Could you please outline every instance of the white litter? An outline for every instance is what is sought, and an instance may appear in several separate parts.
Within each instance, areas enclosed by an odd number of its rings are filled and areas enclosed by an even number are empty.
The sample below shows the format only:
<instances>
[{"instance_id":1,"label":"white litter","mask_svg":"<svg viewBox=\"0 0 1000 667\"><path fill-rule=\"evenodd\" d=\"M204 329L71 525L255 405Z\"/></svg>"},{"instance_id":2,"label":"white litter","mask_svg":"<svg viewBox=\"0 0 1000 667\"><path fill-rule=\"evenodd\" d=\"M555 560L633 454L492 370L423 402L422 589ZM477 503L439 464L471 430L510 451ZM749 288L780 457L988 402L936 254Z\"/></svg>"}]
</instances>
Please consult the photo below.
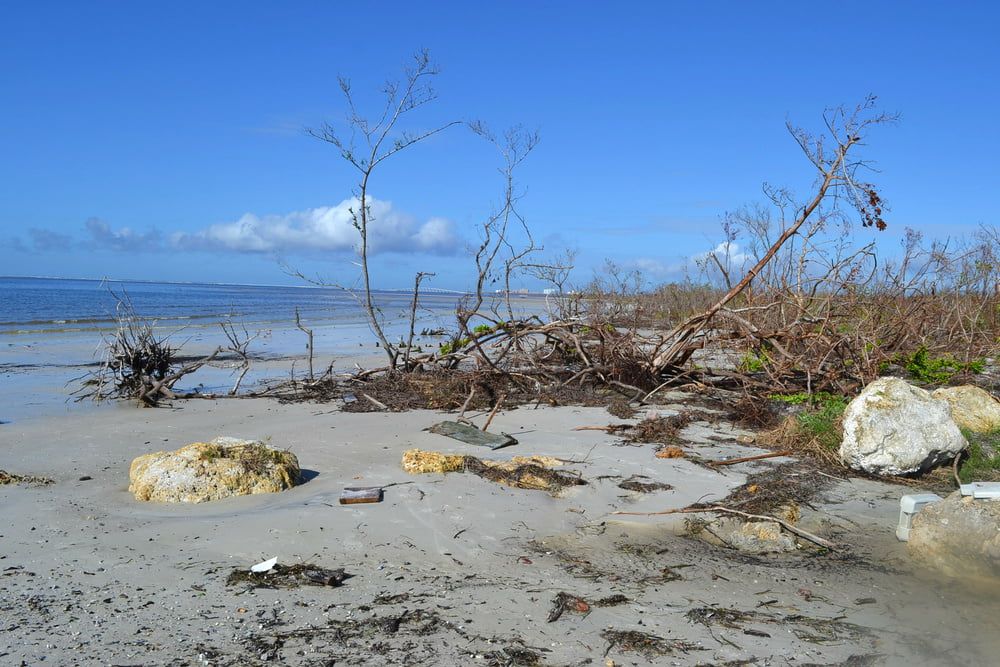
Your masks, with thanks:
<instances>
[{"instance_id":1,"label":"white litter","mask_svg":"<svg viewBox=\"0 0 1000 667\"><path fill-rule=\"evenodd\" d=\"M261 573L269 571L277 564L277 556L252 566L249 570L253 573Z\"/></svg>"},{"instance_id":2,"label":"white litter","mask_svg":"<svg viewBox=\"0 0 1000 667\"><path fill-rule=\"evenodd\" d=\"M911 494L902 496L900 500L900 512L896 535L900 541L908 541L913 516L917 514L925 505L941 500L941 497L932 493L924 493L920 494Z\"/></svg>"},{"instance_id":3,"label":"white litter","mask_svg":"<svg viewBox=\"0 0 1000 667\"><path fill-rule=\"evenodd\" d=\"M991 499L1000 498L1000 483L992 482L975 482L973 483L960 485L960 489L963 496L971 496L975 499Z\"/></svg>"}]
</instances>

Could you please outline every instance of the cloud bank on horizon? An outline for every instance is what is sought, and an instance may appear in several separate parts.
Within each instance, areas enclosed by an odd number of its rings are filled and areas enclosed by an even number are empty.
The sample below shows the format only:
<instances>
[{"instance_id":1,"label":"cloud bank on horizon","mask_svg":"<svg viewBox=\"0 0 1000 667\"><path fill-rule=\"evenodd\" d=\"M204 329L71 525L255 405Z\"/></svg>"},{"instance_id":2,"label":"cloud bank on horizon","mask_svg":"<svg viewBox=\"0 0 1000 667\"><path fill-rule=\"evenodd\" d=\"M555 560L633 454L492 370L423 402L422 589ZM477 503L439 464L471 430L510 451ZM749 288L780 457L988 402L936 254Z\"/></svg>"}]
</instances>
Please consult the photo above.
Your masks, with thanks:
<instances>
[{"instance_id":1,"label":"cloud bank on horizon","mask_svg":"<svg viewBox=\"0 0 1000 667\"><path fill-rule=\"evenodd\" d=\"M69 249L73 247L128 252L196 251L286 255L307 254L318 252L358 252L360 244L359 232L354 225L354 211L360 210L360 202L356 196L334 205L305 209L284 214L260 215L246 213L236 221L216 224L191 232L176 231L167 233L154 229L139 232L129 227L115 228L101 218L90 218L84 223L85 240L34 227L27 231L27 241L17 236L12 242L18 249L39 252ZM434 217L422 222L394 207L392 202L369 198L370 221L368 238L369 254L394 253L440 255L453 255L465 245L451 221L441 217Z\"/></svg>"}]
</instances>

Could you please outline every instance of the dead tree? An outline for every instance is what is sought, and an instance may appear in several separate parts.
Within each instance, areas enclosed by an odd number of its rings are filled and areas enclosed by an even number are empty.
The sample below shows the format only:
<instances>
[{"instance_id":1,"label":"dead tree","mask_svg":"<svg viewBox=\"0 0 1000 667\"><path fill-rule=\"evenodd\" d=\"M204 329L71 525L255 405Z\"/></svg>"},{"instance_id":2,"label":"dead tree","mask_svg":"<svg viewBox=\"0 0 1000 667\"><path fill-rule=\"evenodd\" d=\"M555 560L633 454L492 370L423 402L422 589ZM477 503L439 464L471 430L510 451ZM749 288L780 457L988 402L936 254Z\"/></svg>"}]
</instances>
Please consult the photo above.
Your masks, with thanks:
<instances>
[{"instance_id":1,"label":"dead tree","mask_svg":"<svg viewBox=\"0 0 1000 667\"><path fill-rule=\"evenodd\" d=\"M98 402L115 399L135 400L140 405L150 407L158 405L160 401L178 398L173 388L177 381L214 360L223 349L219 346L210 354L200 359L183 363L176 349L169 342L169 335L162 335L156 331L156 322L140 317L126 291L119 294L109 289L116 302L116 330L103 338L101 366L84 381L82 387L75 392L78 400L90 399Z\"/></svg>"},{"instance_id":2,"label":"dead tree","mask_svg":"<svg viewBox=\"0 0 1000 667\"><path fill-rule=\"evenodd\" d=\"M399 348L390 342L383 327L381 315L373 299L369 260L369 233L375 221L369 204L371 179L378 166L398 153L460 122L451 121L427 130L411 132L398 128L399 123L408 113L433 101L437 96L429 81L440 72L432 63L428 51L424 50L415 55L413 65L404 69L402 82L388 81L383 88L384 105L379 115L368 117L360 114L356 108L349 79L341 77L337 80L348 107L347 120L348 133L343 133L330 123L308 130L309 135L335 146L342 157L357 171L359 179L354 191L360 205L351 211L353 224L359 235L359 255L363 293L361 298L371 329L379 340L388 358L390 370L396 368L400 353Z\"/></svg>"},{"instance_id":3,"label":"dead tree","mask_svg":"<svg viewBox=\"0 0 1000 667\"><path fill-rule=\"evenodd\" d=\"M220 323L220 327L228 343L224 351L231 353L239 359L239 364L233 374L238 373L236 381L229 392L229 396L235 396L238 392L243 380L249 371L251 366L250 356L248 350L250 343L261 335L260 330L251 335L245 325L241 323L238 329L231 319Z\"/></svg>"},{"instance_id":4,"label":"dead tree","mask_svg":"<svg viewBox=\"0 0 1000 667\"><path fill-rule=\"evenodd\" d=\"M807 221L827 204L830 210L826 214L840 213L841 202L846 201L859 213L863 226L884 229L886 225L882 217L883 207L881 198L873 185L859 181L857 177L859 170L866 166L866 162L854 159L850 151L863 142L866 133L872 126L893 122L897 117L875 111L875 97L871 96L850 112L843 107L825 112L826 135L814 136L802 129L788 124L789 131L817 171L818 185L811 198L799 208L795 217L758 261L708 309L683 321L672 330L666 339L666 345L652 357L652 371L657 374L679 370L701 345L693 340L726 305L745 290L772 260L785 243L795 236Z\"/></svg>"}]
</instances>

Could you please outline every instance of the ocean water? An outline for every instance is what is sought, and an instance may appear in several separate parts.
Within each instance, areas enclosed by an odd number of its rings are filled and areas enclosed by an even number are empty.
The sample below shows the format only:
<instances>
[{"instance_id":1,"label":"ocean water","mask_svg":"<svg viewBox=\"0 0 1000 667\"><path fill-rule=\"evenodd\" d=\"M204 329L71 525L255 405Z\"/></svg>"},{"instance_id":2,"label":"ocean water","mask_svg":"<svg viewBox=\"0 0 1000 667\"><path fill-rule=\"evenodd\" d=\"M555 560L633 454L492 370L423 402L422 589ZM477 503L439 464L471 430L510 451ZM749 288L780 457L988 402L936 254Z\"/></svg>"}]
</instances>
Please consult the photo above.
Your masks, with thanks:
<instances>
[{"instance_id":1,"label":"ocean water","mask_svg":"<svg viewBox=\"0 0 1000 667\"><path fill-rule=\"evenodd\" d=\"M250 326L261 326L293 321L297 308L304 321L315 323L334 321L345 323L361 323L365 321L364 313L354 296L340 289L302 287L111 281L0 277L0 335L52 333L106 329L114 324L116 301L114 293L128 296L138 314L163 326L216 326L218 322L229 319ZM376 302L390 322L408 310L412 295L404 292L377 292ZM432 310L453 309L459 297L455 293L427 293L421 296L421 305Z\"/></svg>"},{"instance_id":2,"label":"ocean water","mask_svg":"<svg viewBox=\"0 0 1000 667\"><path fill-rule=\"evenodd\" d=\"M346 291L330 288L103 281L0 277L0 422L87 408L92 405L75 403L72 392L80 387L80 380L100 365L103 338L116 330L116 300L111 291L127 295L138 315L155 322L156 332L186 356L200 356L227 342L218 323L229 320L255 337L248 349L255 363L242 388L264 379L304 374L309 360L305 334L294 326L297 308L304 325L314 331L315 369L319 373L331 364L338 371L350 370L356 364L371 368L386 361L357 299ZM406 337L412 294L401 292L377 292L374 299L381 312L387 336L395 341ZM417 328L453 328L455 307L461 294L421 292ZM234 383L234 365L225 362L205 367L183 379L178 388L224 394ZM425 346L437 345L442 338L427 337L417 342Z\"/></svg>"}]
</instances>

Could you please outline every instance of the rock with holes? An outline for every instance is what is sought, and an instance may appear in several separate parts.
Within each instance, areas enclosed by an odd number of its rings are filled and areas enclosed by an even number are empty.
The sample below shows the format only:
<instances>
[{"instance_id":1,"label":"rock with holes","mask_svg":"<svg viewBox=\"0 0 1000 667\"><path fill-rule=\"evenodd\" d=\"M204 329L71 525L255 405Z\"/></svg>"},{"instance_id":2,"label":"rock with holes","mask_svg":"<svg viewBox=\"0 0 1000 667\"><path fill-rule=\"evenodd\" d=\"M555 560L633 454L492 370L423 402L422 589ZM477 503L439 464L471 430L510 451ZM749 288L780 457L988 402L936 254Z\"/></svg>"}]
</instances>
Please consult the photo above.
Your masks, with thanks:
<instances>
[{"instance_id":1,"label":"rock with holes","mask_svg":"<svg viewBox=\"0 0 1000 667\"><path fill-rule=\"evenodd\" d=\"M952 418L960 428L979 433L984 433L1000 429L1000 402L993 395L981 388L971 385L964 385L952 387L944 387L933 392L932 396L936 399L944 401L950 406Z\"/></svg>"},{"instance_id":2,"label":"rock with holes","mask_svg":"<svg viewBox=\"0 0 1000 667\"><path fill-rule=\"evenodd\" d=\"M926 505L913 519L906 548L912 558L919 563L952 577L976 577L993 579L1000 576L1000 500L976 499L956 491L945 499Z\"/></svg>"},{"instance_id":3,"label":"rock with holes","mask_svg":"<svg viewBox=\"0 0 1000 667\"><path fill-rule=\"evenodd\" d=\"M163 451L144 455L137 458L131 463L129 491L140 501L197 503L242 495L277 492L294 486L298 481L300 470L297 458L290 452L272 448L259 441L220 437L208 442L193 443L174 451Z\"/></svg>"},{"instance_id":4,"label":"rock with holes","mask_svg":"<svg viewBox=\"0 0 1000 667\"><path fill-rule=\"evenodd\" d=\"M931 394L900 379L888 377L876 380L868 385L846 408L843 419L843 439L839 452L840 457L844 464L854 469L877 475L906 475L925 471L941 463L951 460L968 444L951 416L951 411L947 402L934 399Z\"/></svg>"},{"instance_id":5,"label":"rock with holes","mask_svg":"<svg viewBox=\"0 0 1000 667\"><path fill-rule=\"evenodd\" d=\"M780 553L794 551L797 547L795 539L789 534L783 531L779 523L772 521L746 521L732 517L720 517L706 524L703 531L708 534L708 541L730 547L744 553L755 554Z\"/></svg>"}]
</instances>

